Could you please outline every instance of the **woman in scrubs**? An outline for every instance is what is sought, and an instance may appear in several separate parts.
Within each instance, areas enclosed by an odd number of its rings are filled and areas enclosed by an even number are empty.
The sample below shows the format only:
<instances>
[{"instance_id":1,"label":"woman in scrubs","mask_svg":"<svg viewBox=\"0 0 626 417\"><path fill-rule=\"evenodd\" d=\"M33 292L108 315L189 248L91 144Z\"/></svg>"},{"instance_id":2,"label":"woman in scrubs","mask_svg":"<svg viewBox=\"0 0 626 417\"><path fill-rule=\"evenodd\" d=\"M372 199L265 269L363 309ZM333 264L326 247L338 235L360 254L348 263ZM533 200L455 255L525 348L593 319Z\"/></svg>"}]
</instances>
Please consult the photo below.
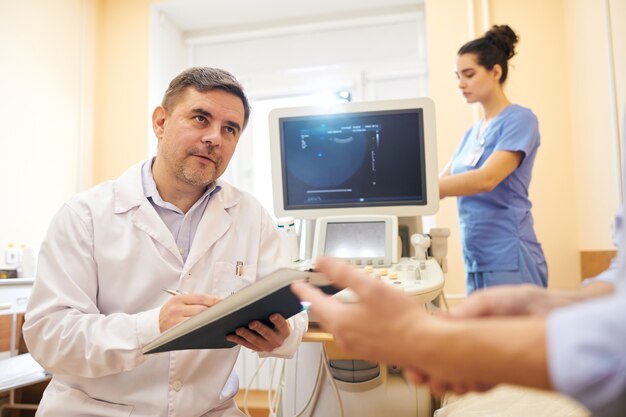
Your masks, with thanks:
<instances>
[{"instance_id":1,"label":"woman in scrubs","mask_svg":"<svg viewBox=\"0 0 626 417\"><path fill-rule=\"evenodd\" d=\"M451 160L440 174L440 197L458 196L458 207L466 276L467 293L494 285L531 283L547 287L547 266L541 246L535 235L528 192L534 162L540 142L537 118L530 109L511 103L502 89L508 74L508 60L514 56L518 37L508 25L494 26L482 37L466 43L458 51L456 70L460 90L467 102L480 104L483 116L465 134Z\"/></svg>"}]
</instances>

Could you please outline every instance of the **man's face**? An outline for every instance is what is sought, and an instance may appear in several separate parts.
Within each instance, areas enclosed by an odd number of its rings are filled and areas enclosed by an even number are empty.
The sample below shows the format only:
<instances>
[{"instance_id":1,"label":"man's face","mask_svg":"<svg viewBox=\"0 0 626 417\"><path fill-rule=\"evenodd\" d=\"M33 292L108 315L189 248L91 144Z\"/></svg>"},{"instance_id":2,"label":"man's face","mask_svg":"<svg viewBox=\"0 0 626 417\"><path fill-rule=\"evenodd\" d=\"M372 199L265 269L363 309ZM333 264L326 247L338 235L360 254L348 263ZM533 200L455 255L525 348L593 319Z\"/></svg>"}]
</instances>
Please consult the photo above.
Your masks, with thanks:
<instances>
[{"instance_id":1,"label":"man's face","mask_svg":"<svg viewBox=\"0 0 626 417\"><path fill-rule=\"evenodd\" d=\"M158 106L153 115L153 128L158 141L157 161L160 159L168 179L194 186L204 187L213 182L222 175L231 159L243 129L244 117L244 107L240 98L228 92L218 89L202 93L190 87L175 100L168 111Z\"/></svg>"}]
</instances>

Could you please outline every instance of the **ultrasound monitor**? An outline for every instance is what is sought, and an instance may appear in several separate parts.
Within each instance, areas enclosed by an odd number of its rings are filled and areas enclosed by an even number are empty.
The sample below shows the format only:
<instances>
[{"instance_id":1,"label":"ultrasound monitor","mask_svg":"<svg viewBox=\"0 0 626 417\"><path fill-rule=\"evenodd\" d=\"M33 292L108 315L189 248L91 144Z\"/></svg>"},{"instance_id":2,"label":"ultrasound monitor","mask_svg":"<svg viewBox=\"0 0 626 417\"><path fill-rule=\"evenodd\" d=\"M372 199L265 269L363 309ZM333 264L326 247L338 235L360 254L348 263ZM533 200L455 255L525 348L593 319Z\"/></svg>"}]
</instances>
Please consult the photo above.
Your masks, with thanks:
<instances>
[{"instance_id":1,"label":"ultrasound monitor","mask_svg":"<svg viewBox=\"0 0 626 417\"><path fill-rule=\"evenodd\" d=\"M382 214L400 216L420 216L435 214L439 205L434 103L428 98L347 103L319 107L313 106L276 109L270 113L270 140L275 214L279 217L288 216L304 219L314 219L324 216L364 214Z\"/></svg>"}]
</instances>

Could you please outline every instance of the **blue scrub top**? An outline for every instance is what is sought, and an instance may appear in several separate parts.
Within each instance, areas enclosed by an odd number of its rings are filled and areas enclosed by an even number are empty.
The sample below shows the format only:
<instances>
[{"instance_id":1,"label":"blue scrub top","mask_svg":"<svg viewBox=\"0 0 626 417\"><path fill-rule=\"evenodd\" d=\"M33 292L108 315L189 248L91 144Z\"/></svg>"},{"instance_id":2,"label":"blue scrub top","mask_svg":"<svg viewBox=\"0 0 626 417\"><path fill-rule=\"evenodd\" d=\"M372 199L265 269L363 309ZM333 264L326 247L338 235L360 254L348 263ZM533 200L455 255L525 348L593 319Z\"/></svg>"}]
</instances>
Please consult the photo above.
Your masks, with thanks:
<instances>
[{"instance_id":1,"label":"blue scrub top","mask_svg":"<svg viewBox=\"0 0 626 417\"><path fill-rule=\"evenodd\" d=\"M466 272L515 271L519 269L520 244L525 246L537 264L545 263L545 258L540 244L535 235L531 210L532 205L528 197L528 191L532 175L532 170L540 141L537 118L530 109L517 105L509 105L489 123L482 136L478 137L480 122L476 123L464 136L453 157L451 171L453 175L480 168L495 150L523 152L521 165L490 192L458 197L458 208L461 230L461 236ZM482 147L482 155L472 167L468 162L478 149Z\"/></svg>"}]
</instances>

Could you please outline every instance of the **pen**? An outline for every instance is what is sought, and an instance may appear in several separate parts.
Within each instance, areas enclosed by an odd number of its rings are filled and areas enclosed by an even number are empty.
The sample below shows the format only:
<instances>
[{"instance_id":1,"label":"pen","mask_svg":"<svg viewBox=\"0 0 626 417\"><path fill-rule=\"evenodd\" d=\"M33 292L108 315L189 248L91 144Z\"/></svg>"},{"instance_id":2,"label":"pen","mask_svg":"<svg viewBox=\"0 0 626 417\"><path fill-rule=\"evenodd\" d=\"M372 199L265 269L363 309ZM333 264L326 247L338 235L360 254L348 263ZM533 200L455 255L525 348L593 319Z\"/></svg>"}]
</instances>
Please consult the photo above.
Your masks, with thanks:
<instances>
[{"instance_id":1,"label":"pen","mask_svg":"<svg viewBox=\"0 0 626 417\"><path fill-rule=\"evenodd\" d=\"M161 289L171 295L182 295L183 293L182 291L174 289L168 288L163 288Z\"/></svg>"}]
</instances>

